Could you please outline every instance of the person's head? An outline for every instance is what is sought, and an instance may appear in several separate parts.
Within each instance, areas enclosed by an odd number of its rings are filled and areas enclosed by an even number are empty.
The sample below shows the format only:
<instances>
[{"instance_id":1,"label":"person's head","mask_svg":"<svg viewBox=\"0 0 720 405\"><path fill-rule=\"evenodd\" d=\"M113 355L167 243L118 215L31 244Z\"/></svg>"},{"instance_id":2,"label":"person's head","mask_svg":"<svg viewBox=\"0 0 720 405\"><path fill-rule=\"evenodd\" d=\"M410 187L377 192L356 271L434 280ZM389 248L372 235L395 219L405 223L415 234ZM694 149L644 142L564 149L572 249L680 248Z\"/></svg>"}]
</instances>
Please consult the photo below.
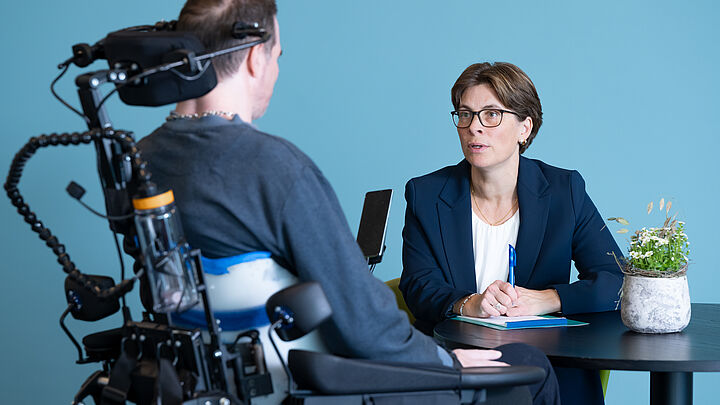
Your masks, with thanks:
<instances>
[{"instance_id":1,"label":"person's head","mask_svg":"<svg viewBox=\"0 0 720 405\"><path fill-rule=\"evenodd\" d=\"M451 90L451 99L454 107L464 118L455 113L453 117L457 125L464 153L471 165L475 159L480 165L490 165L506 159L516 153L521 154L530 146L542 123L542 110L540 101L533 83L521 69L510 63L497 62L474 64L465 69L456 81ZM489 110L482 113L482 124L478 115L471 114L482 110Z\"/></svg>"},{"instance_id":2,"label":"person's head","mask_svg":"<svg viewBox=\"0 0 720 405\"><path fill-rule=\"evenodd\" d=\"M279 71L278 58L281 53L278 22L276 17L277 9L276 0L188 0L184 6L178 19L177 30L193 33L202 43L207 51L214 51L227 48L259 39L251 36L241 40L231 37L231 28L236 22L257 23L267 32L271 33L270 39L266 42L248 49L234 52L213 58L213 65L219 81L231 79L243 67L250 76L251 91L255 95L253 117L257 118L263 114L269 103Z\"/></svg>"}]
</instances>

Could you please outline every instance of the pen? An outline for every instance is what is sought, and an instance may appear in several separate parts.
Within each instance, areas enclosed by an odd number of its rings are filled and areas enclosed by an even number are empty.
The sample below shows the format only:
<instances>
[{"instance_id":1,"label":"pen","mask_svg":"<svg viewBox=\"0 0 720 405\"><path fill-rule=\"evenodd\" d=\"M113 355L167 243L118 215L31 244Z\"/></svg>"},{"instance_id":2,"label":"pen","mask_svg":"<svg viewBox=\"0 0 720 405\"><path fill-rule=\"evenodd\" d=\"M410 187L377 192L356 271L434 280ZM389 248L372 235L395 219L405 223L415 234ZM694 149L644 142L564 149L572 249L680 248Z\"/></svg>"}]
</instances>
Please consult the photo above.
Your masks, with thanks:
<instances>
[{"instance_id":1,"label":"pen","mask_svg":"<svg viewBox=\"0 0 720 405\"><path fill-rule=\"evenodd\" d=\"M516 252L514 247L510 244L509 245L509 262L508 266L509 270L508 279L509 283L514 287L515 287L515 277L514 270L516 266Z\"/></svg>"}]
</instances>

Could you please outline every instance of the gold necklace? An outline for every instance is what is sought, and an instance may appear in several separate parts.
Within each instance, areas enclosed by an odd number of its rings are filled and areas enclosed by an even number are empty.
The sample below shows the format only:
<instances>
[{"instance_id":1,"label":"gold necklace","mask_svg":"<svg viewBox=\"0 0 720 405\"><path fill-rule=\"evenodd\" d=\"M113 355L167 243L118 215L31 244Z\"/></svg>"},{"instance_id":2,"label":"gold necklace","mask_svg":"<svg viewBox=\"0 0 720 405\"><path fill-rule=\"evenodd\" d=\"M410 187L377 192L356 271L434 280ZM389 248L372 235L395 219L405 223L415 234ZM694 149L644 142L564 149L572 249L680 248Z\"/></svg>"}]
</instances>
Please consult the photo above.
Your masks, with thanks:
<instances>
[{"instance_id":1,"label":"gold necklace","mask_svg":"<svg viewBox=\"0 0 720 405\"><path fill-rule=\"evenodd\" d=\"M493 223L486 218L479 206L476 199L476 194L473 186L471 181L470 188L471 194L471 198L482 219L491 226L496 226L500 225L506 221L511 213L513 212L517 205L518 201L515 199L509 211L499 220Z\"/></svg>"}]
</instances>

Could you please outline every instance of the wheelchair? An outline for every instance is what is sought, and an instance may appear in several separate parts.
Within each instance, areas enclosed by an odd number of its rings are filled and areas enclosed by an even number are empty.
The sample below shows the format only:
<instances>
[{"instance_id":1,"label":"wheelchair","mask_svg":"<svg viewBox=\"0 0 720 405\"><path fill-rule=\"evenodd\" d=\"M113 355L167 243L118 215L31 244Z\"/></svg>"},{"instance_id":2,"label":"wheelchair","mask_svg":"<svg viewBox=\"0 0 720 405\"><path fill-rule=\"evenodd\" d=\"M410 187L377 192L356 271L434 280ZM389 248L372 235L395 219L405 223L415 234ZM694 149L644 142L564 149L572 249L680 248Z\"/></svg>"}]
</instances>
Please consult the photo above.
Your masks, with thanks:
<instances>
[{"instance_id":1,"label":"wheelchair","mask_svg":"<svg viewBox=\"0 0 720 405\"><path fill-rule=\"evenodd\" d=\"M546 378L542 368L526 366L468 368L459 370L447 367L346 358L327 353L290 349L285 368L290 383L283 404L455 404L530 403L529 391L517 388ZM87 396L92 396L96 404L123 404L127 401L143 404L223 405L255 403L254 393L262 392L262 379L256 378L263 373L252 373L243 382L243 359L247 360L247 355L234 358L235 382L239 395L221 391L207 390L213 385L209 378L212 374L207 366L193 361L207 355L199 330L176 329L172 333L174 344L164 345L160 342L160 350L149 350L173 329L165 325L138 322L121 329L116 329L87 336L83 341L89 360L104 362L103 371L95 372L82 386L73 403L80 404ZM319 283L309 282L291 286L272 295L266 303L266 311L272 323L271 332L284 341L295 340L314 330L333 314ZM127 374L120 384L108 385L119 369ZM139 342L138 333L145 333L144 342ZM163 354L166 345L169 356ZM191 395L203 391L203 395Z\"/></svg>"}]
</instances>

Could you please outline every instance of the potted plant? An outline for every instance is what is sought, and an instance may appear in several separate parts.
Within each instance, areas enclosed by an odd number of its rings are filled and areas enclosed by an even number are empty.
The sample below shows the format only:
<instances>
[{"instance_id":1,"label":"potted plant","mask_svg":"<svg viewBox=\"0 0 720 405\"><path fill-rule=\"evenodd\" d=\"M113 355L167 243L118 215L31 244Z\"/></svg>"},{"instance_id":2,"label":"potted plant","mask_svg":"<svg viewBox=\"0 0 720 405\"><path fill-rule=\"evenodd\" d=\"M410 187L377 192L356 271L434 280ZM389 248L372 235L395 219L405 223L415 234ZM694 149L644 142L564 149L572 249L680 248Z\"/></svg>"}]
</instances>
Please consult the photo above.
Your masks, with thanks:
<instances>
[{"instance_id":1,"label":"potted plant","mask_svg":"<svg viewBox=\"0 0 720 405\"><path fill-rule=\"evenodd\" d=\"M678 332L684 329L690 321L691 309L688 285L686 273L688 268L689 242L684 229L685 223L676 219L677 215L670 216L672 202L667 203L661 198L658 211L666 218L661 226L639 229L631 236L627 256L621 259L615 258L624 273L624 278L620 299L622 321L631 330L643 333L665 333ZM628 221L621 217L607 218L623 225L629 225ZM653 201L646 206L648 215L653 211ZM617 233L629 233L628 229L622 228Z\"/></svg>"}]
</instances>

